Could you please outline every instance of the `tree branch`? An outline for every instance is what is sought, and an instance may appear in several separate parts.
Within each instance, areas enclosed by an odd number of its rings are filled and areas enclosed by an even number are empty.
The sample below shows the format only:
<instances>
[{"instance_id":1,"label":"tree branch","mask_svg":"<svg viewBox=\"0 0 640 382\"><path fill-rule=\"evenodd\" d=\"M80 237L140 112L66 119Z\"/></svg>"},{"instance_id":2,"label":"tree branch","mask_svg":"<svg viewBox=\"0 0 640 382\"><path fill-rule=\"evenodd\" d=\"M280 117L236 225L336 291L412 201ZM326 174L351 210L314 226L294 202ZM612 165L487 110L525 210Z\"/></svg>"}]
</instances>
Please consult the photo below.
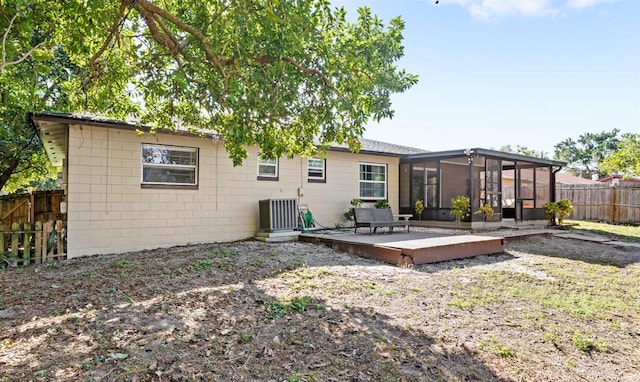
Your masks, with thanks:
<instances>
[{"instance_id":1,"label":"tree branch","mask_svg":"<svg viewBox=\"0 0 640 382\"><path fill-rule=\"evenodd\" d=\"M0 174L0 190L2 189L9 179L19 164L19 160L18 159L14 157L7 163L6 168L4 168Z\"/></svg>"},{"instance_id":2,"label":"tree branch","mask_svg":"<svg viewBox=\"0 0 640 382\"><path fill-rule=\"evenodd\" d=\"M280 58L272 57L256 57L255 61L262 64L266 64L271 63L277 61L282 61L291 65L301 72L308 74L313 75L321 79L327 88L334 89L328 77L323 73L319 70L303 66L294 59L290 57L284 57Z\"/></svg>"},{"instance_id":3,"label":"tree branch","mask_svg":"<svg viewBox=\"0 0 640 382\"><path fill-rule=\"evenodd\" d=\"M160 16L156 14L153 15L154 20L159 27L170 40L170 43L172 47L171 52L174 56L181 52L182 48L180 43L175 35L171 31L163 22Z\"/></svg>"},{"instance_id":4,"label":"tree branch","mask_svg":"<svg viewBox=\"0 0 640 382\"><path fill-rule=\"evenodd\" d=\"M207 59L215 65L224 77L226 76L224 66L231 64L233 60L223 58L215 55L211 46L201 31L187 24L179 18L159 7L145 0L138 0L135 4L134 8L141 13L146 12L155 14L167 20L180 29L190 34L200 42L204 48ZM178 41L169 30L165 31L170 34L174 41ZM165 47L170 48L161 41L156 40Z\"/></svg>"},{"instance_id":5,"label":"tree branch","mask_svg":"<svg viewBox=\"0 0 640 382\"><path fill-rule=\"evenodd\" d=\"M89 67L92 68L96 63L100 57L106 50L117 33L123 19L127 6L125 1L122 1L119 11L109 32L109 34L100 48L89 60Z\"/></svg>"},{"instance_id":6,"label":"tree branch","mask_svg":"<svg viewBox=\"0 0 640 382\"><path fill-rule=\"evenodd\" d=\"M231 74L224 68L235 65L234 58L217 55L214 51L206 36L198 29L188 24L178 17L147 0L121 0L121 6L120 11L107 39L101 48L92 58L90 62L91 66L102 55L115 35L120 24L127 6L131 6L138 11L145 21L154 40L169 51L172 55L181 54L185 57L183 50L189 44L188 40L181 42L162 20L166 20L191 36L201 44L205 52L206 60L213 64L221 74L226 85ZM258 57L253 60L264 65L277 61L288 63L299 71L319 78L327 88L334 89L328 77L319 70L302 65L295 59L291 57Z\"/></svg>"},{"instance_id":7,"label":"tree branch","mask_svg":"<svg viewBox=\"0 0 640 382\"><path fill-rule=\"evenodd\" d=\"M320 71L319 70L305 67L300 64L292 58L285 57L281 60L290 64L300 71L304 73L314 75L320 78L323 82L326 87L333 89L330 81L325 74Z\"/></svg>"},{"instance_id":8,"label":"tree branch","mask_svg":"<svg viewBox=\"0 0 640 382\"><path fill-rule=\"evenodd\" d=\"M4 70L6 66L18 64L30 57L34 50L39 48L44 45L45 41L39 43L33 47L21 57L16 60L8 62L6 60L6 40L16 18L17 18L18 14L16 13L11 19L2 39L2 57L0 65L0 72Z\"/></svg>"},{"instance_id":9,"label":"tree branch","mask_svg":"<svg viewBox=\"0 0 640 382\"><path fill-rule=\"evenodd\" d=\"M37 131L34 131L29 140L22 146L21 146L19 151L23 151L27 149L31 144L36 137L37 135Z\"/></svg>"}]
</instances>

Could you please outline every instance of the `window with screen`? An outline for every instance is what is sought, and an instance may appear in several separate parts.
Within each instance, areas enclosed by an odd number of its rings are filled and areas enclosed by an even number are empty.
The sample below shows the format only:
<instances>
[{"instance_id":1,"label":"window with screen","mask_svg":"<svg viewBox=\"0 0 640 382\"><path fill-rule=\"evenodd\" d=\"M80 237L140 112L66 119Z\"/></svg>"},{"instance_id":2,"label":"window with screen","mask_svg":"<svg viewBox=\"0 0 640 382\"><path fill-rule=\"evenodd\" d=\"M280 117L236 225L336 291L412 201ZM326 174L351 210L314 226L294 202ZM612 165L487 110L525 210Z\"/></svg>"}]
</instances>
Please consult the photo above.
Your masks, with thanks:
<instances>
[{"instance_id":1,"label":"window with screen","mask_svg":"<svg viewBox=\"0 0 640 382\"><path fill-rule=\"evenodd\" d=\"M151 144L143 144L141 157L142 167L141 183L144 185L163 185L186 186L196 186L198 183L198 148L172 146Z\"/></svg>"}]
</instances>

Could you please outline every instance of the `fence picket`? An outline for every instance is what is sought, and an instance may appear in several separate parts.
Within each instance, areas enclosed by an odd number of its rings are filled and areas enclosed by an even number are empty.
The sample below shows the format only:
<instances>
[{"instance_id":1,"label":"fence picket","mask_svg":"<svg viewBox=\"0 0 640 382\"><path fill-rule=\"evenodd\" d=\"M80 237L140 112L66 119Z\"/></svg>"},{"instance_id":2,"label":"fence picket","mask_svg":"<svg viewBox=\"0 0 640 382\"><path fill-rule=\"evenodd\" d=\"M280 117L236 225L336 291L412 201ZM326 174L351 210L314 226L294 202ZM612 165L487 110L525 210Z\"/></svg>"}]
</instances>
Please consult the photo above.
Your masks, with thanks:
<instances>
[{"instance_id":1,"label":"fence picket","mask_svg":"<svg viewBox=\"0 0 640 382\"><path fill-rule=\"evenodd\" d=\"M50 252L48 242L49 244L49 239L53 230L53 223L49 221L44 223L43 230L43 252L47 261L52 261L54 260L53 255L53 251L51 251Z\"/></svg>"},{"instance_id":2,"label":"fence picket","mask_svg":"<svg viewBox=\"0 0 640 382\"><path fill-rule=\"evenodd\" d=\"M13 258L17 258L18 256L19 232L20 228L19 224L15 223L13 223L11 227L11 255Z\"/></svg>"},{"instance_id":3,"label":"fence picket","mask_svg":"<svg viewBox=\"0 0 640 382\"><path fill-rule=\"evenodd\" d=\"M27 222L23 226L23 264L30 264L31 260L31 243L33 234L31 230L31 224Z\"/></svg>"},{"instance_id":4,"label":"fence picket","mask_svg":"<svg viewBox=\"0 0 640 382\"><path fill-rule=\"evenodd\" d=\"M63 245L62 234L63 226L63 222L61 221L56 221L55 227L56 229L56 235L57 251L56 258L58 261L62 261L64 252Z\"/></svg>"},{"instance_id":5,"label":"fence picket","mask_svg":"<svg viewBox=\"0 0 640 382\"><path fill-rule=\"evenodd\" d=\"M60 261L66 259L65 244L63 240L63 232L65 225L63 221L59 221L43 223L38 221L33 225L29 223L20 224L14 223L9 227L0 224L0 253L9 256L11 266L24 265L28 265L32 263L40 263L55 260ZM55 238L55 243L48 252L48 243L50 238ZM55 228L55 234L51 235Z\"/></svg>"},{"instance_id":6,"label":"fence picket","mask_svg":"<svg viewBox=\"0 0 640 382\"><path fill-rule=\"evenodd\" d=\"M606 184L597 184L593 185L556 185L556 200L565 199L569 199L574 207L574 210L570 218L578 220L605 221L611 223L632 224L636 224L640 223L640 185L634 184L623 184L614 186Z\"/></svg>"},{"instance_id":7,"label":"fence picket","mask_svg":"<svg viewBox=\"0 0 640 382\"><path fill-rule=\"evenodd\" d=\"M4 254L5 250L6 250L5 243L5 226L1 224L0 225L0 254Z\"/></svg>"},{"instance_id":8,"label":"fence picket","mask_svg":"<svg viewBox=\"0 0 640 382\"><path fill-rule=\"evenodd\" d=\"M51 191L37 191L30 194L19 194L0 196L0 223L10 226L13 222L21 224L27 222L44 221L66 219L66 214L62 213L60 209L60 203L64 198L64 190L55 190Z\"/></svg>"},{"instance_id":9,"label":"fence picket","mask_svg":"<svg viewBox=\"0 0 640 382\"><path fill-rule=\"evenodd\" d=\"M43 234L42 229L43 229L41 220L35 223L35 256L37 260L35 261L38 263L42 263L46 261L46 257L42 255L42 242Z\"/></svg>"}]
</instances>

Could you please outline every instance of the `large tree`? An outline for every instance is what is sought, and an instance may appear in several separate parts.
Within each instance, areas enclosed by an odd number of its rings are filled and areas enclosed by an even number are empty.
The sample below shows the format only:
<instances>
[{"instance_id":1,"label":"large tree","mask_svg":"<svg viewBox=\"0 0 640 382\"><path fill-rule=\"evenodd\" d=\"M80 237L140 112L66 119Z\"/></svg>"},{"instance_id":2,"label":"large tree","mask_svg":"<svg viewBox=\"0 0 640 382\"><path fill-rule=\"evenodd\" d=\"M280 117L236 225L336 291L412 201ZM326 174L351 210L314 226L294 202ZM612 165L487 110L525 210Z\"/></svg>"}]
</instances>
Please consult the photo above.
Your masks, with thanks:
<instances>
[{"instance_id":1,"label":"large tree","mask_svg":"<svg viewBox=\"0 0 640 382\"><path fill-rule=\"evenodd\" d=\"M165 128L179 123L192 128L216 131L221 136L235 164L240 164L246 156L245 145L258 145L265 157L290 156L296 154L311 155L317 145L326 146L334 142L347 142L356 149L367 122L393 116L389 95L409 89L418 80L415 76L398 69L394 63L403 55L402 38L403 23L400 18L390 20L388 28L366 8L360 9L357 23L347 23L345 9L332 9L327 0L267 1L259 0L211 1L196 2L167 0L157 4L148 0L123 0L113 18L113 26L103 45L90 60L91 73L107 73L114 67L101 61L124 39L132 39L131 49L126 55L133 67L141 69L134 79L138 93L144 101L142 120Z\"/></svg>"},{"instance_id":2,"label":"large tree","mask_svg":"<svg viewBox=\"0 0 640 382\"><path fill-rule=\"evenodd\" d=\"M82 62L88 62L89 52L84 46L82 36L95 34L72 28L77 19L74 15L84 9L80 2L52 2L44 0L16 0L3 2L0 11L0 108L0 187L3 191L12 192L27 184L51 174L51 169L35 129L27 117L30 112L47 110L60 111L78 111L85 110L106 111L110 114L124 116L132 107L119 108L108 105L132 104L126 97L102 97L100 92L105 92L103 87L81 87L90 72L82 68ZM110 99L125 100L117 102L103 102ZM110 95L118 90L107 88ZM86 37L85 42L92 40Z\"/></svg>"},{"instance_id":3,"label":"large tree","mask_svg":"<svg viewBox=\"0 0 640 382\"><path fill-rule=\"evenodd\" d=\"M417 77L398 68L395 63L403 56L402 35L404 24L399 17L386 24L366 8L360 9L356 22L348 22L343 8L333 8L327 0L252 0L196 1L167 0L154 2L149 0L93 1L70 0L47 9L43 0L15 0L4 2L15 10L4 15L3 26L11 25L9 34L19 31L12 54L5 68L37 60L37 53L62 49L75 67L74 73L55 87L64 98L64 110L98 112L115 117L138 117L140 122L163 128L187 128L218 133L235 165L240 165L247 154L246 145L258 145L264 157L310 155L334 142L347 143L356 150L368 121L393 117L390 98L393 93L403 92L417 82ZM17 11L32 3L39 6L37 18L14 17ZM53 108L50 102L36 107L34 111ZM40 36L41 41L34 43L29 36ZM48 25L44 30L38 30L40 23ZM51 87L52 81L43 81L44 85Z\"/></svg>"},{"instance_id":4,"label":"large tree","mask_svg":"<svg viewBox=\"0 0 640 382\"><path fill-rule=\"evenodd\" d=\"M582 177L590 178L594 175L601 177L609 175L607 171L598 167L603 160L617 150L619 142L618 136L620 129L614 129L610 132L604 131L600 133L586 133L581 135L576 142L570 137L555 145L555 158L561 160L568 162L568 169L575 174Z\"/></svg>"},{"instance_id":5,"label":"large tree","mask_svg":"<svg viewBox=\"0 0 640 382\"><path fill-rule=\"evenodd\" d=\"M618 145L618 149L605 158L600 165L600 169L610 174L619 174L628 177L640 177L640 134L624 133Z\"/></svg>"}]
</instances>

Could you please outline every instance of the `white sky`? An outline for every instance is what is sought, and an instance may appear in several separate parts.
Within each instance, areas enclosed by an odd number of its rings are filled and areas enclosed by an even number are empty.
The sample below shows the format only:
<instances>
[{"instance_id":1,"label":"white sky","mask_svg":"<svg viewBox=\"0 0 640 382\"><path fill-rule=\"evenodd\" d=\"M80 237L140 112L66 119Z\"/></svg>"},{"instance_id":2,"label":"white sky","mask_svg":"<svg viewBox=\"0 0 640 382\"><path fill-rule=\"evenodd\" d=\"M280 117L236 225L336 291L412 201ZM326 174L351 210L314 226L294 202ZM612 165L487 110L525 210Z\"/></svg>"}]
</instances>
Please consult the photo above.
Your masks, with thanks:
<instances>
[{"instance_id":1,"label":"white sky","mask_svg":"<svg viewBox=\"0 0 640 382\"><path fill-rule=\"evenodd\" d=\"M364 137L436 151L470 147L497 148L508 144L524 146L553 155L554 145L567 138L575 139L587 132L603 132L618 128L623 132L640 133L640 0L440 0L438 4L430 0L332 0L333 5L344 6L353 18L357 8L365 5L386 22L399 14L405 22L405 56L398 65L420 76L420 83L406 92L393 98L394 119L369 125Z\"/></svg>"}]
</instances>

